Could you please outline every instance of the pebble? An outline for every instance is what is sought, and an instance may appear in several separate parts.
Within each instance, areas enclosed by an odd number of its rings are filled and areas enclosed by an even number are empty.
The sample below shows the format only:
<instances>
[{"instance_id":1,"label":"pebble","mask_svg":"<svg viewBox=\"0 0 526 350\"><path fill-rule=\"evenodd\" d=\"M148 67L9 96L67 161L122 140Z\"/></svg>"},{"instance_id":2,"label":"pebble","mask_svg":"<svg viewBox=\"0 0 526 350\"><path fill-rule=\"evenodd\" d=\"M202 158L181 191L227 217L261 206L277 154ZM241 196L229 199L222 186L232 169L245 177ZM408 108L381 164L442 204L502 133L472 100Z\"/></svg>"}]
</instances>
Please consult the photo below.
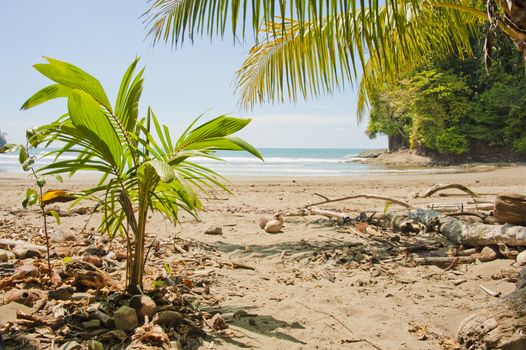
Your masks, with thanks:
<instances>
[{"instance_id":1,"label":"pebble","mask_svg":"<svg viewBox=\"0 0 526 350\"><path fill-rule=\"evenodd\" d=\"M131 308L132 307L135 309L139 318L144 319L146 315L150 321L155 313L157 309L155 302L148 296L144 295L136 295L131 298L129 303Z\"/></svg>"},{"instance_id":2,"label":"pebble","mask_svg":"<svg viewBox=\"0 0 526 350\"><path fill-rule=\"evenodd\" d=\"M497 252L488 246L485 246L479 254L479 260L482 262L490 261L496 259L497 257Z\"/></svg>"},{"instance_id":3,"label":"pebble","mask_svg":"<svg viewBox=\"0 0 526 350\"><path fill-rule=\"evenodd\" d=\"M516 265L517 267L521 267L525 265L526 265L526 250L523 251L517 255L516 260Z\"/></svg>"},{"instance_id":4,"label":"pebble","mask_svg":"<svg viewBox=\"0 0 526 350\"><path fill-rule=\"evenodd\" d=\"M222 227L220 226L211 226L203 233L210 235L221 235L222 233Z\"/></svg>"},{"instance_id":5,"label":"pebble","mask_svg":"<svg viewBox=\"0 0 526 350\"><path fill-rule=\"evenodd\" d=\"M13 252L17 258L21 259L32 258L41 258L41 254L38 251L22 247L14 247Z\"/></svg>"},{"instance_id":6,"label":"pebble","mask_svg":"<svg viewBox=\"0 0 526 350\"><path fill-rule=\"evenodd\" d=\"M62 243L68 241L76 241L77 239L75 232L69 231L55 230L50 236L50 242L53 243Z\"/></svg>"},{"instance_id":7,"label":"pebble","mask_svg":"<svg viewBox=\"0 0 526 350\"><path fill-rule=\"evenodd\" d=\"M138 320L136 311L132 308L127 306L121 306L114 314L115 328L121 330L128 331L132 330L138 326Z\"/></svg>"},{"instance_id":8,"label":"pebble","mask_svg":"<svg viewBox=\"0 0 526 350\"><path fill-rule=\"evenodd\" d=\"M88 321L82 322L82 324L83 328L88 329L96 329L101 327L101 321L97 319L93 319Z\"/></svg>"}]
</instances>

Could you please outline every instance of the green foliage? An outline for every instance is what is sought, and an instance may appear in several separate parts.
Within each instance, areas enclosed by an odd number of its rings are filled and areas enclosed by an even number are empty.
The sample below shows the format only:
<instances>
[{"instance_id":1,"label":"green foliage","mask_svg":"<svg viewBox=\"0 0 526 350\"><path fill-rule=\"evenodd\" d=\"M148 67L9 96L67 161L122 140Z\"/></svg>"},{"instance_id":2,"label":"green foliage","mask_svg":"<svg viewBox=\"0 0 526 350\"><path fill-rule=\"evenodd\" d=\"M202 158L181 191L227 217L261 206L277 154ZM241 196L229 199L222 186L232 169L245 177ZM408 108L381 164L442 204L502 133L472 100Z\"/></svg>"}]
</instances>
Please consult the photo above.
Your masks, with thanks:
<instances>
[{"instance_id":1,"label":"green foliage","mask_svg":"<svg viewBox=\"0 0 526 350\"><path fill-rule=\"evenodd\" d=\"M168 127L160 123L150 107L145 118L139 118L139 101L143 86L142 70L135 74L138 58L129 67L122 78L115 105L111 105L103 88L98 80L76 66L58 60L47 58L49 63L34 65L37 70L52 80L54 84L37 92L21 108L28 108L55 98L67 97L67 113L52 123L32 130L30 141L34 145L60 143L62 147L47 154L56 157L55 161L39 169L42 174L74 174L79 171L97 171L101 176L98 185L84 190L78 198L97 200L102 213L100 230L113 236L118 233L134 234L135 240L133 255L128 262L129 273L128 288L131 293L142 289L142 276L144 264L144 249L148 211L157 211L175 223L181 208L195 216L202 205L199 196L203 194L213 195L212 191L218 188L226 190L223 178L211 170L189 161L193 157L217 158L213 152L219 150L246 151L261 159L261 156L256 149L243 140L232 135L246 126L251 120L224 116L220 116L195 128L197 120L192 123L179 139L173 142ZM60 160L60 156L66 152L76 154L76 159Z\"/></svg>"},{"instance_id":2,"label":"green foliage","mask_svg":"<svg viewBox=\"0 0 526 350\"><path fill-rule=\"evenodd\" d=\"M487 75L479 57L462 60L454 55L438 60L431 57L426 64L406 75L398 82L384 85L381 89L377 89L372 100L368 135L373 138L380 133L390 136L401 135L411 147L424 149L447 155L458 155L473 152L473 147L479 145L486 147L508 148L517 152L526 153L526 141L523 136L526 131L526 111L522 107L526 101L526 78L521 57L514 49L512 45L503 40L496 53L497 59ZM480 49L481 43L475 40L474 47Z\"/></svg>"}]
</instances>

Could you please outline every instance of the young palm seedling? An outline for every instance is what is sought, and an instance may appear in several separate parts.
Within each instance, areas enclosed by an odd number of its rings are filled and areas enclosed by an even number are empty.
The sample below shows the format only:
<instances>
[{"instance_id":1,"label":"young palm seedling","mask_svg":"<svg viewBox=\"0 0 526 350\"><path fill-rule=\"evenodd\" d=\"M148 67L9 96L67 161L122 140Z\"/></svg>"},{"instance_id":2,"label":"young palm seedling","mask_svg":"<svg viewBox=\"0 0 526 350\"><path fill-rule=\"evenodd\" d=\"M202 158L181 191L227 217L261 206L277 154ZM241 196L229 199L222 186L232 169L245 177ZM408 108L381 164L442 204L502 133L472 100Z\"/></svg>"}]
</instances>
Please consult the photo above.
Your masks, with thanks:
<instances>
[{"instance_id":1,"label":"young palm seedling","mask_svg":"<svg viewBox=\"0 0 526 350\"><path fill-rule=\"evenodd\" d=\"M142 70L135 74L137 59L129 66L122 79L115 103L111 104L100 82L92 76L74 65L47 57L48 63L34 65L36 69L55 83L35 93L21 108L27 109L56 98L66 98L68 111L54 122L35 129L30 139L32 144L48 146L52 144L61 148L49 152L47 156L55 156L55 161L37 170L37 174L73 174L79 171L94 171L101 175L98 184L81 192L80 198L98 199L102 216L100 230L112 236L120 232L126 235L131 231L134 241L128 261L127 288L131 294L142 290L145 253L146 228L149 210L159 212L175 223L181 208L195 216L202 207L199 194L208 194L216 188L228 191L223 178L212 170L191 161L195 157L218 159L215 150L247 151L261 159L259 152L245 141L232 135L249 124L250 119L241 119L223 115L198 126L196 119L175 142L167 126L160 123L150 107L144 118L139 118L139 101L143 87ZM65 159L60 157L66 152L77 157Z\"/></svg>"}]
</instances>

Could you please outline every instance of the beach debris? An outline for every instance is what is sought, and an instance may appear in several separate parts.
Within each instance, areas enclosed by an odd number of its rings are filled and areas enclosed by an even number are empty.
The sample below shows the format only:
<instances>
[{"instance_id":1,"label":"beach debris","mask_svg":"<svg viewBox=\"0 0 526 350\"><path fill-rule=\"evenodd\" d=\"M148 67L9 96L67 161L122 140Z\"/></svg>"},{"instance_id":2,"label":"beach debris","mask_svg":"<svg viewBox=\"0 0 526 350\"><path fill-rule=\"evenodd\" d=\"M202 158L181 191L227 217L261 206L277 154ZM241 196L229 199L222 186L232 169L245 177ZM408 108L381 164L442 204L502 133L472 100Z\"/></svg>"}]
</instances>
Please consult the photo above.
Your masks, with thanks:
<instances>
[{"instance_id":1,"label":"beach debris","mask_svg":"<svg viewBox=\"0 0 526 350\"><path fill-rule=\"evenodd\" d=\"M284 221L283 215L281 213L274 215L274 219L270 220L266 223L264 228L265 232L274 234L276 233L280 233L282 229Z\"/></svg>"},{"instance_id":2,"label":"beach debris","mask_svg":"<svg viewBox=\"0 0 526 350\"><path fill-rule=\"evenodd\" d=\"M222 227L220 226L210 226L204 233L208 235L222 235Z\"/></svg>"},{"instance_id":3,"label":"beach debris","mask_svg":"<svg viewBox=\"0 0 526 350\"><path fill-rule=\"evenodd\" d=\"M138 319L136 311L134 308L127 306L121 306L114 314L113 316L115 324L115 328L121 330L127 331L131 331L138 326Z\"/></svg>"},{"instance_id":4,"label":"beach debris","mask_svg":"<svg viewBox=\"0 0 526 350\"><path fill-rule=\"evenodd\" d=\"M152 320L152 324L156 325L171 326L181 322L184 318L182 314L176 311L170 310L166 310L164 311L160 311L156 313Z\"/></svg>"},{"instance_id":5,"label":"beach debris","mask_svg":"<svg viewBox=\"0 0 526 350\"><path fill-rule=\"evenodd\" d=\"M495 291L489 288L482 285L479 285L479 288L485 292L487 294L493 297L501 297L499 296L503 293Z\"/></svg>"},{"instance_id":6,"label":"beach debris","mask_svg":"<svg viewBox=\"0 0 526 350\"><path fill-rule=\"evenodd\" d=\"M521 225L526 226L526 196L514 193L503 193L505 194L500 194L496 197L495 202L494 216L497 222L501 224L505 224L506 223L516 225Z\"/></svg>"},{"instance_id":7,"label":"beach debris","mask_svg":"<svg viewBox=\"0 0 526 350\"><path fill-rule=\"evenodd\" d=\"M116 286L117 282L112 279L109 275L94 265L90 263L82 261L73 261L66 264L64 268L64 274L69 277L74 278L74 284L87 288L95 288L93 289L101 288L109 286Z\"/></svg>"},{"instance_id":8,"label":"beach debris","mask_svg":"<svg viewBox=\"0 0 526 350\"><path fill-rule=\"evenodd\" d=\"M417 339L423 341L428 339L428 329L427 325L414 324L413 323L409 329L410 334L411 333L413 333L416 335Z\"/></svg>"},{"instance_id":9,"label":"beach debris","mask_svg":"<svg viewBox=\"0 0 526 350\"><path fill-rule=\"evenodd\" d=\"M94 339L90 339L87 343L88 350L104 350L104 346L101 342Z\"/></svg>"},{"instance_id":10,"label":"beach debris","mask_svg":"<svg viewBox=\"0 0 526 350\"><path fill-rule=\"evenodd\" d=\"M472 197L478 197L478 194L477 194L473 191L467 187L461 184L455 183L451 183L447 184L436 184L432 186L422 193L417 192L413 194L413 198L426 198L438 192L449 189L457 189L463 192Z\"/></svg>"},{"instance_id":11,"label":"beach debris","mask_svg":"<svg viewBox=\"0 0 526 350\"><path fill-rule=\"evenodd\" d=\"M404 207L409 209L414 207L412 205L404 201L394 198L386 196L373 194L359 194L342 197L334 199L331 199L323 195L317 193L313 193L320 197L324 198L324 201L314 203L306 205L305 208L326 204L360 198L381 200L393 204L397 204Z\"/></svg>"},{"instance_id":12,"label":"beach debris","mask_svg":"<svg viewBox=\"0 0 526 350\"><path fill-rule=\"evenodd\" d=\"M13 289L8 292L4 298L4 303L7 304L14 302L25 305L31 307L39 300L45 299L44 298L45 293L37 289Z\"/></svg>"},{"instance_id":13,"label":"beach debris","mask_svg":"<svg viewBox=\"0 0 526 350\"><path fill-rule=\"evenodd\" d=\"M215 313L213 317L209 319L205 319L205 320L209 327L215 330L223 330L228 328L228 325L222 316L218 313Z\"/></svg>"},{"instance_id":14,"label":"beach debris","mask_svg":"<svg viewBox=\"0 0 526 350\"><path fill-rule=\"evenodd\" d=\"M145 343L157 349L163 349L167 350L172 349L170 339L163 329L163 328L155 324L151 323L147 323L142 326L136 329L132 338L132 342L127 349L145 349Z\"/></svg>"}]
</instances>

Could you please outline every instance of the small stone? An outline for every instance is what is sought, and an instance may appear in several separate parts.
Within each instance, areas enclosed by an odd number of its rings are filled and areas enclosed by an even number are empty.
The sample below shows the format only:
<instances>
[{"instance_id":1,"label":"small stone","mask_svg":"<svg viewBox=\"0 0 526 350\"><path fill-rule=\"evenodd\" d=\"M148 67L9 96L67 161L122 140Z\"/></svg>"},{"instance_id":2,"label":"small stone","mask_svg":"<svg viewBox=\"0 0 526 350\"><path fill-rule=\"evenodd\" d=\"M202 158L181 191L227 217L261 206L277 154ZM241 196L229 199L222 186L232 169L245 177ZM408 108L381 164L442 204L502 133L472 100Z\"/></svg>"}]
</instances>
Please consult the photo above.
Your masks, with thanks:
<instances>
[{"instance_id":1,"label":"small stone","mask_svg":"<svg viewBox=\"0 0 526 350\"><path fill-rule=\"evenodd\" d=\"M479 254L479 259L481 262L485 262L495 260L497 257L497 252L490 247L489 246L485 246Z\"/></svg>"},{"instance_id":2,"label":"small stone","mask_svg":"<svg viewBox=\"0 0 526 350\"><path fill-rule=\"evenodd\" d=\"M76 241L77 237L75 233L71 231L65 231L65 232L59 229L56 229L50 236L50 242L55 243L62 243L68 241Z\"/></svg>"},{"instance_id":3,"label":"small stone","mask_svg":"<svg viewBox=\"0 0 526 350\"><path fill-rule=\"evenodd\" d=\"M114 314L114 318L116 330L117 329L128 331L132 330L138 326L138 320L136 311L132 308L127 306L121 306Z\"/></svg>"},{"instance_id":4,"label":"small stone","mask_svg":"<svg viewBox=\"0 0 526 350\"><path fill-rule=\"evenodd\" d=\"M204 233L210 235L221 235L222 233L222 227L220 226L212 226L208 228Z\"/></svg>"},{"instance_id":5,"label":"small stone","mask_svg":"<svg viewBox=\"0 0 526 350\"><path fill-rule=\"evenodd\" d=\"M155 315L152 320L153 325L154 324L165 325L172 325L181 321L183 318L182 314L178 312L170 310L165 310L167 311L161 311L156 314Z\"/></svg>"},{"instance_id":6,"label":"small stone","mask_svg":"<svg viewBox=\"0 0 526 350\"><path fill-rule=\"evenodd\" d=\"M278 214L274 217L276 218L267 222L264 228L265 232L274 234L275 233L280 233L282 229L284 220L283 221L283 216Z\"/></svg>"},{"instance_id":7,"label":"small stone","mask_svg":"<svg viewBox=\"0 0 526 350\"><path fill-rule=\"evenodd\" d=\"M526 250L523 251L517 255L516 259L516 263L514 264L518 267L521 267L525 265L526 265Z\"/></svg>"},{"instance_id":8,"label":"small stone","mask_svg":"<svg viewBox=\"0 0 526 350\"><path fill-rule=\"evenodd\" d=\"M155 303L149 296L143 295L134 295L130 300L130 307L133 307L136 311L139 318L144 319L146 315L150 321L154 315L156 311L157 307Z\"/></svg>"},{"instance_id":9,"label":"small stone","mask_svg":"<svg viewBox=\"0 0 526 350\"><path fill-rule=\"evenodd\" d=\"M106 259L115 260L116 260L117 256L116 257L116 253L112 252L109 252L105 257Z\"/></svg>"},{"instance_id":10,"label":"small stone","mask_svg":"<svg viewBox=\"0 0 526 350\"><path fill-rule=\"evenodd\" d=\"M87 342L87 344L88 350L104 350L104 345L100 342L96 340L92 339Z\"/></svg>"},{"instance_id":11,"label":"small stone","mask_svg":"<svg viewBox=\"0 0 526 350\"><path fill-rule=\"evenodd\" d=\"M48 296L51 299L65 300L70 298L75 291L75 288L71 286L64 286L66 287L61 287L54 290L49 291Z\"/></svg>"},{"instance_id":12,"label":"small stone","mask_svg":"<svg viewBox=\"0 0 526 350\"><path fill-rule=\"evenodd\" d=\"M96 329L101 327L101 321L97 319L93 319L88 321L82 322L82 324L83 328L88 329Z\"/></svg>"}]
</instances>

